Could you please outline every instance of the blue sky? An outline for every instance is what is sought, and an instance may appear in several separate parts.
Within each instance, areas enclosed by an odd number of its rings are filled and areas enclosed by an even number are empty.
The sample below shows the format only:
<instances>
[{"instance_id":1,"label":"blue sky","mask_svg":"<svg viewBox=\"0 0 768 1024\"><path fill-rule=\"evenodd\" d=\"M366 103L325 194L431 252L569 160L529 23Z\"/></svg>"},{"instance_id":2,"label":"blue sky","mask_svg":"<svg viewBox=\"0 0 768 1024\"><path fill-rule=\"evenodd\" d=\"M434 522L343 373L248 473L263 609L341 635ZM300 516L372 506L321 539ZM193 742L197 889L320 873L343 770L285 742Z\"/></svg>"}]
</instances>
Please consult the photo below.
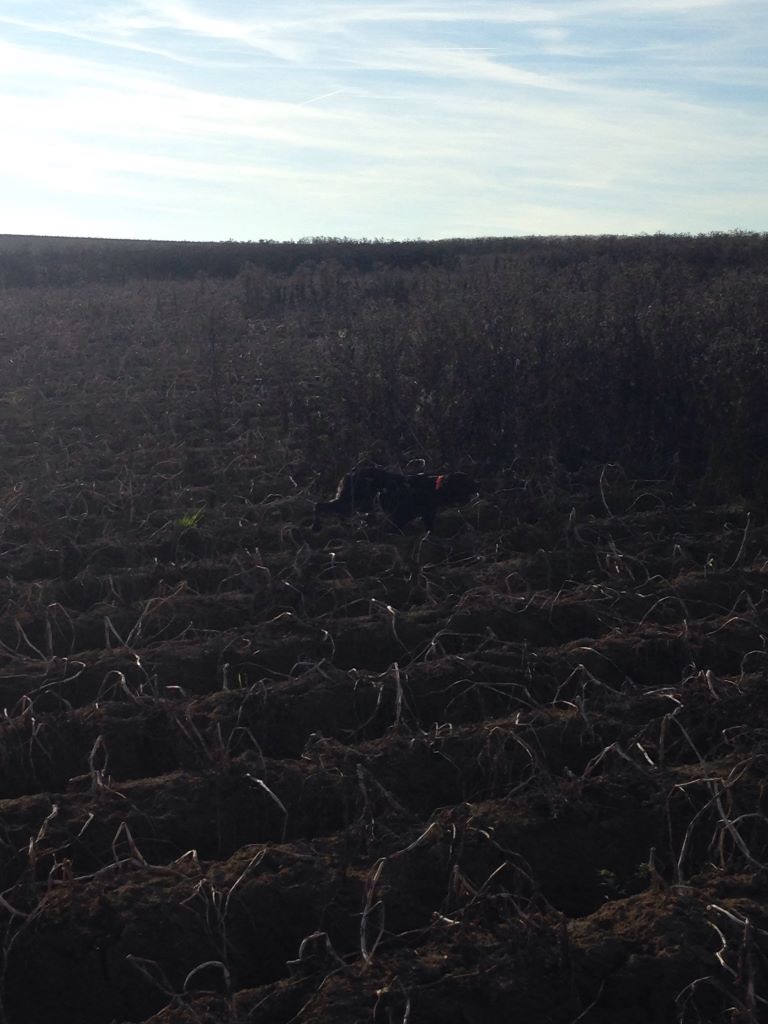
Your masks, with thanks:
<instances>
[{"instance_id":1,"label":"blue sky","mask_svg":"<svg viewBox=\"0 0 768 1024\"><path fill-rule=\"evenodd\" d=\"M4 1L0 5L0 232L184 239L296 238L313 235L398 238L509 235L768 230L768 0L312 0L124 0Z\"/></svg>"}]
</instances>

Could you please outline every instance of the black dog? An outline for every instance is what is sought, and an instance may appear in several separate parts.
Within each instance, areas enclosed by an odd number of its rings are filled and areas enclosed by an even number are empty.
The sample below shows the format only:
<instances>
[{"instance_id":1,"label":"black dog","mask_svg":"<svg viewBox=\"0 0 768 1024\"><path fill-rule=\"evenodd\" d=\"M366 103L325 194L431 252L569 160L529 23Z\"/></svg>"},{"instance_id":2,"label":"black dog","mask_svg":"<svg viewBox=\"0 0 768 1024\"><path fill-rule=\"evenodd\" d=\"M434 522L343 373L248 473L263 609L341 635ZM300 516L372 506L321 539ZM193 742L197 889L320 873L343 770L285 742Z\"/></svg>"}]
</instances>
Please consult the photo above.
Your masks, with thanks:
<instances>
[{"instance_id":1,"label":"black dog","mask_svg":"<svg viewBox=\"0 0 768 1024\"><path fill-rule=\"evenodd\" d=\"M415 518L421 517L428 530L433 529L437 512L441 507L456 506L469 501L478 491L476 483L466 474L458 472L435 476L424 474L401 475L375 467L365 467L346 474L340 482L334 500L316 503L313 530L320 530L319 516L326 513L349 515L355 512L368 513L372 511L376 501L395 526L401 529Z\"/></svg>"}]
</instances>

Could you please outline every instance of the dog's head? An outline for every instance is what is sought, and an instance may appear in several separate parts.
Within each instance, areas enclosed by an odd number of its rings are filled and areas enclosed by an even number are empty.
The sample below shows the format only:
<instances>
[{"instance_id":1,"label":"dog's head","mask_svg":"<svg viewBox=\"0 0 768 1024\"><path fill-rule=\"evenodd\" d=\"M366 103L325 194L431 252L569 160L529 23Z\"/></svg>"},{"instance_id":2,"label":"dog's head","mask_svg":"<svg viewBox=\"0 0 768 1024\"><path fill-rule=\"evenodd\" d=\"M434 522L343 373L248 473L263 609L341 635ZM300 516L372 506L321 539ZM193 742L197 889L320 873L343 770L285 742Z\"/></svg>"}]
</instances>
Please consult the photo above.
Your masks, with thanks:
<instances>
[{"instance_id":1,"label":"dog's head","mask_svg":"<svg viewBox=\"0 0 768 1024\"><path fill-rule=\"evenodd\" d=\"M438 477L436 481L436 489L440 502L447 505L459 505L467 502L478 493L478 485L473 479L463 472L453 472Z\"/></svg>"}]
</instances>

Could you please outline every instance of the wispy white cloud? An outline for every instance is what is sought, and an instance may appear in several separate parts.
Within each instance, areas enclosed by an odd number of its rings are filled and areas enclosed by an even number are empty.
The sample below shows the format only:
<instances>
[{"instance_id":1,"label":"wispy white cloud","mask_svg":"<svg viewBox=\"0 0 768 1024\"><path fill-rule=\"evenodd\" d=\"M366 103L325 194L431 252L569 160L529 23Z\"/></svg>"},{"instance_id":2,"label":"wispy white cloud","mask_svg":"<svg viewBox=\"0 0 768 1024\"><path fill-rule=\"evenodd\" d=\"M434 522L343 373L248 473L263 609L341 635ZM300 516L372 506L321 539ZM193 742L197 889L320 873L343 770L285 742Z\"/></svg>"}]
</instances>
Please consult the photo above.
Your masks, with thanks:
<instances>
[{"instance_id":1,"label":"wispy white cloud","mask_svg":"<svg viewBox=\"0 0 768 1024\"><path fill-rule=\"evenodd\" d=\"M695 13L707 10L719 9L726 13L729 8L732 13L735 6L749 6L757 0L578 0L572 5L562 5L563 12L569 9L574 17L595 13L622 13L666 16L684 13Z\"/></svg>"},{"instance_id":2,"label":"wispy white cloud","mask_svg":"<svg viewBox=\"0 0 768 1024\"><path fill-rule=\"evenodd\" d=\"M478 83L487 81L530 88L564 91L571 91L578 87L575 82L569 81L567 77L540 73L509 65L483 52L470 49L434 46L404 45L399 48L367 52L356 57L351 55L347 59L348 66L369 71L403 72L422 76L470 80Z\"/></svg>"}]
</instances>

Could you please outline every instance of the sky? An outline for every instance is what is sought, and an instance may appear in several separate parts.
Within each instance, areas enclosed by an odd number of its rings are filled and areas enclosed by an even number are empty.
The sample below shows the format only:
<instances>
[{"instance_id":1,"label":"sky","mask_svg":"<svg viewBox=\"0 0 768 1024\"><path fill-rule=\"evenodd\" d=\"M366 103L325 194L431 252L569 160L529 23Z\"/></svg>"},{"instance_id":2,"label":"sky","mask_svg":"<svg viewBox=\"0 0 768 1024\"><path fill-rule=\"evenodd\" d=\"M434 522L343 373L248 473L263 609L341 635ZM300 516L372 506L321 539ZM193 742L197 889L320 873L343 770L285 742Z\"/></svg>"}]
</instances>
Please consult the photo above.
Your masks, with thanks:
<instances>
[{"instance_id":1,"label":"sky","mask_svg":"<svg viewBox=\"0 0 768 1024\"><path fill-rule=\"evenodd\" d=\"M768 0L236 0L0 0L0 233L209 240L296 239L311 236L400 239L491 236L768 230Z\"/></svg>"}]
</instances>

